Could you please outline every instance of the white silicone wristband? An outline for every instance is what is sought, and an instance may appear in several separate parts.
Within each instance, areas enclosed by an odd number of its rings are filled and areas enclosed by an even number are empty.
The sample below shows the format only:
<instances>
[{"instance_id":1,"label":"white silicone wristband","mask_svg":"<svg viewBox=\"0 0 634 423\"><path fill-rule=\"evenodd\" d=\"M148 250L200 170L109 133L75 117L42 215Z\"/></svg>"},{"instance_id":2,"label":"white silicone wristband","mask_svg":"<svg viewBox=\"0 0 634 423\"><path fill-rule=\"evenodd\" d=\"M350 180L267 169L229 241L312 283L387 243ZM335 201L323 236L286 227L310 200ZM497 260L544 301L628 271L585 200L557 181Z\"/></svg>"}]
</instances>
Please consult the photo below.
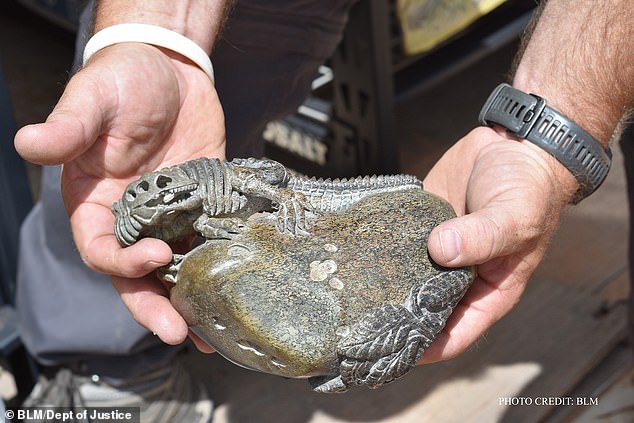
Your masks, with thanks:
<instances>
[{"instance_id":1,"label":"white silicone wristband","mask_svg":"<svg viewBox=\"0 0 634 423\"><path fill-rule=\"evenodd\" d=\"M213 67L210 59L207 53L193 41L186 37L178 33L165 28L149 24L133 23L125 23L107 27L93 35L89 40L85 47L83 55L84 66L95 53L104 48L115 44L127 42L139 42L161 47L171 50L189 59L203 70L214 84L215 81Z\"/></svg>"}]
</instances>

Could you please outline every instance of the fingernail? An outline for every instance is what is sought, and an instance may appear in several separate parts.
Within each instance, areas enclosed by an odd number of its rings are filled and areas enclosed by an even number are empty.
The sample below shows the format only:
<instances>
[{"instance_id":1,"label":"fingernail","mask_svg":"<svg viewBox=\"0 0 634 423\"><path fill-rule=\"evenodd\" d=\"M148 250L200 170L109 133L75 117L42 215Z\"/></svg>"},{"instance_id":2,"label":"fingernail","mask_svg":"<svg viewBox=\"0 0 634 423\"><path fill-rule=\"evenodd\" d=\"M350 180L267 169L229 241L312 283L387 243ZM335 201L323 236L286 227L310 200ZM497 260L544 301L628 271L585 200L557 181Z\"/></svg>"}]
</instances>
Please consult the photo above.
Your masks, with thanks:
<instances>
[{"instance_id":1,"label":"fingernail","mask_svg":"<svg viewBox=\"0 0 634 423\"><path fill-rule=\"evenodd\" d=\"M459 233L454 230L450 229L445 229L440 234L440 239L442 251L446 261L449 263L458 258L460 254L461 240Z\"/></svg>"}]
</instances>

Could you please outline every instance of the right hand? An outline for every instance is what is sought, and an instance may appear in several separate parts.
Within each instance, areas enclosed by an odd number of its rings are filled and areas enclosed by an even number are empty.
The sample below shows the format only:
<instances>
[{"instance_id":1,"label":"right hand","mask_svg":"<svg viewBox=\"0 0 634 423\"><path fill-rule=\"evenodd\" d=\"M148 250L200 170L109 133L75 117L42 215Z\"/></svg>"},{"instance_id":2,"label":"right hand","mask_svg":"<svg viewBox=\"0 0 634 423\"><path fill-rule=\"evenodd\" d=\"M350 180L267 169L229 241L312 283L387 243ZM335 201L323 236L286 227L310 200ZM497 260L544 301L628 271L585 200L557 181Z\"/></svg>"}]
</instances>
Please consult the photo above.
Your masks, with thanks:
<instances>
[{"instance_id":1,"label":"right hand","mask_svg":"<svg viewBox=\"0 0 634 423\"><path fill-rule=\"evenodd\" d=\"M147 172L203 156L224 158L225 150L224 116L215 88L203 71L178 55L142 43L124 43L108 47L95 54L86 67L73 76L53 111L44 123L26 126L17 133L15 140L16 149L26 160L43 165L63 164L62 181L62 195L69 215L75 243L84 262L92 269L113 276L113 283L136 320L169 344L181 343L189 333L186 323L170 304L165 290L152 271L172 260L172 250L166 243L155 239L143 239L128 248L122 248L115 238L113 230L114 218L110 206L121 197L127 184Z\"/></svg>"}]
</instances>

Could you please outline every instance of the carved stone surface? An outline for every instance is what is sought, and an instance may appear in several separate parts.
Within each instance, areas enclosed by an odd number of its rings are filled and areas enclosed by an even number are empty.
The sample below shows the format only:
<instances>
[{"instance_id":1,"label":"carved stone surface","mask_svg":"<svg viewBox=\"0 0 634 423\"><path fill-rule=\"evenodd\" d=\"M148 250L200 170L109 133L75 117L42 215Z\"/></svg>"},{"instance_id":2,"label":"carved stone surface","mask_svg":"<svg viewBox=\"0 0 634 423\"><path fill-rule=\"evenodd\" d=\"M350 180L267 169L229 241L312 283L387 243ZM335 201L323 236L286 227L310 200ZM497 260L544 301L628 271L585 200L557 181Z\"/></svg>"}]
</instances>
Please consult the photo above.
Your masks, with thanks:
<instances>
[{"instance_id":1,"label":"carved stone surface","mask_svg":"<svg viewBox=\"0 0 634 423\"><path fill-rule=\"evenodd\" d=\"M444 269L430 261L426 246L429 233L437 224L455 215L448 203L422 190L418 180L405 175L338 181L311 180L288 175L279 163L249 159L230 162L208 161L199 161L148 174L128 187L121 202L114 205L120 242L126 246L143 236L156 236L170 240L198 232L203 242L185 255L175 255L173 263L159 271L159 276L172 283L171 301L195 332L229 360L247 368L288 377L308 377L318 392L342 392L355 385L377 387L397 379L411 369L439 332L472 281L473 269ZM190 170L205 167L215 181L199 178L204 172Z\"/></svg>"}]
</instances>

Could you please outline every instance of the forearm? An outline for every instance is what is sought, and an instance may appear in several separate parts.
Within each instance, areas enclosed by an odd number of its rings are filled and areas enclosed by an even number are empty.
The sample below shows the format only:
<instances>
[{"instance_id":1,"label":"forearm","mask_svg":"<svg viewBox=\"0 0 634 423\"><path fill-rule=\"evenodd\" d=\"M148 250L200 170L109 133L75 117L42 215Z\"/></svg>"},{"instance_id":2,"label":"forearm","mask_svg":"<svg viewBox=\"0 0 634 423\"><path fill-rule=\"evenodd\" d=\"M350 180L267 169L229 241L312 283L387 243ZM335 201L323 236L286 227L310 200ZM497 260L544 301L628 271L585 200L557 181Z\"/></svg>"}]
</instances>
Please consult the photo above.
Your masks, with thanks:
<instances>
[{"instance_id":1,"label":"forearm","mask_svg":"<svg viewBox=\"0 0 634 423\"><path fill-rule=\"evenodd\" d=\"M602 145L607 146L622 117L632 108L634 100L634 8L630 0L550 0L546 4L521 57L514 79L514 86L524 91L537 94L545 98L551 106L565 114L593 135Z\"/></svg>"},{"instance_id":2,"label":"forearm","mask_svg":"<svg viewBox=\"0 0 634 423\"><path fill-rule=\"evenodd\" d=\"M210 53L222 28L224 22L233 2L232 0L162 0L142 1L120 0L103 0L98 2L95 14L95 32L109 26L124 23L143 23L157 25L177 32L193 40L208 53Z\"/></svg>"}]
</instances>

